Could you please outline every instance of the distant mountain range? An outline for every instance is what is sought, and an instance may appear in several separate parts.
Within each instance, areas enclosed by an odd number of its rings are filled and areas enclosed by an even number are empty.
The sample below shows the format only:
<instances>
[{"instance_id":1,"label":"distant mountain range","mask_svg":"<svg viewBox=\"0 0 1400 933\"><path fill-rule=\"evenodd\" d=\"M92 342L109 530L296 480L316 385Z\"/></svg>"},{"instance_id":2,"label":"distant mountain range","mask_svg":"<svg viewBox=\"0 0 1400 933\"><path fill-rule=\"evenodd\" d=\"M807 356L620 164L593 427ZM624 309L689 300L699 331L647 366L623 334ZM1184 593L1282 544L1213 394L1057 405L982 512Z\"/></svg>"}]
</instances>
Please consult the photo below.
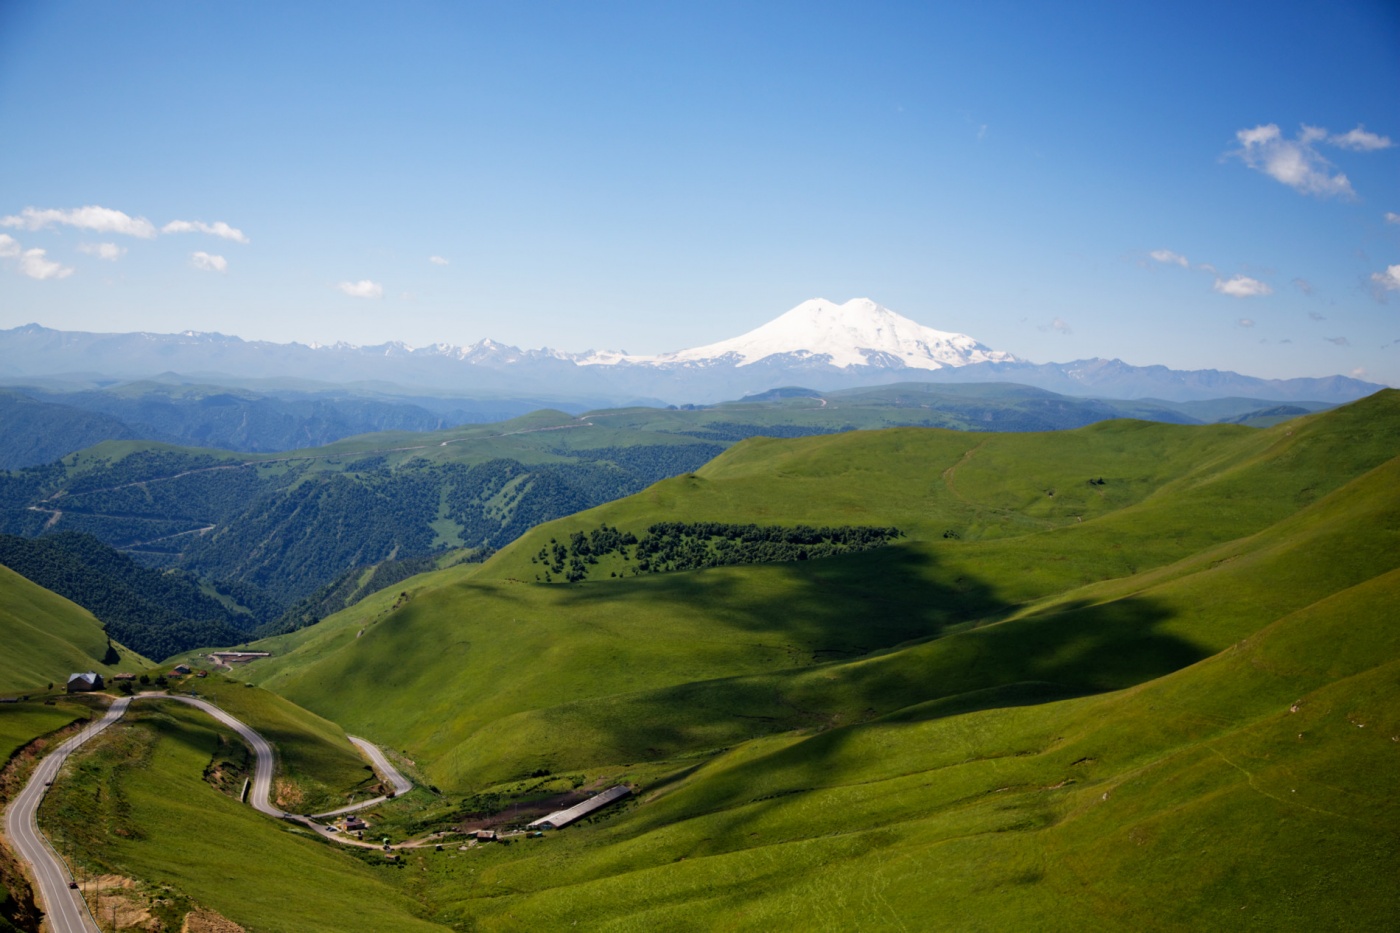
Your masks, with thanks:
<instances>
[{"instance_id":1,"label":"distant mountain range","mask_svg":"<svg viewBox=\"0 0 1400 933\"><path fill-rule=\"evenodd\" d=\"M1347 377L1262 379L1220 370L1181 371L1096 358L1065 363L1033 363L987 347L969 336L934 330L862 298L839 304L813 298L749 333L707 346L649 357L617 351L564 352L551 349L524 350L486 339L465 348L440 343L418 349L396 341L375 346L282 344L190 331L178 334L64 332L32 324L0 332L0 381L142 379L170 373L226 385L239 380L307 380L340 385L373 382L477 398L523 395L588 400L593 404L710 403L796 383L824 390L905 382L1014 382L1077 396L1183 401L1235 396L1282 401L1344 402L1369 395L1384 386Z\"/></svg>"}]
</instances>

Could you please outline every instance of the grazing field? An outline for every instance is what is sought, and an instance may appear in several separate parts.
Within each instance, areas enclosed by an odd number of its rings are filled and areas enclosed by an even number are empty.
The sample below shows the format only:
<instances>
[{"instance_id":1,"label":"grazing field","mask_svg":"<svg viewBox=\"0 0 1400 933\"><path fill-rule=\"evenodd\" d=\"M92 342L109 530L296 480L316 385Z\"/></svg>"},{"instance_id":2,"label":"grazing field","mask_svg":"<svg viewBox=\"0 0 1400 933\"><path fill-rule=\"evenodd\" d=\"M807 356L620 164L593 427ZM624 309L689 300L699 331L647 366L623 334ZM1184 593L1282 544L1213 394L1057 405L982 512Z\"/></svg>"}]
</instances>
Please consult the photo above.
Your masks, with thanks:
<instances>
[{"instance_id":1,"label":"grazing field","mask_svg":"<svg viewBox=\"0 0 1400 933\"><path fill-rule=\"evenodd\" d=\"M433 786L376 808L373 818L397 839L486 820L499 827L525 822L546 796L628 783L635 795L556 834L404 855L404 869L374 871L389 890L379 904L457 930L748 930L1386 929L1393 919L1400 860L1400 636L1391 611L1400 595L1400 392L1385 392L1349 406L1264 429L1112 422L1054 434L978 434L908 429L740 443L705 467L619 501L541 526L488 560L413 577L315 625L261 643L274 653L237 673L343 727L403 753ZM658 522L898 527L903 535L877 549L813 559L631 575L625 549L607 552L579 583L537 581L540 551L605 526L640 538ZM185 879L147 850L120 847L122 871L167 883L235 918L203 875L229 869L211 861ZM207 739L141 745L204 750L161 769L162 781L200 772L211 756ZM333 852L307 870L321 887L365 868L353 855ZM283 708L316 749L338 747L337 730ZM274 721L263 693L221 683L231 710L245 690L249 716ZM189 735L191 714L152 716L144 728ZM362 929L399 929L390 915L361 921ZM173 850L196 843L162 835Z\"/></svg>"},{"instance_id":2,"label":"grazing field","mask_svg":"<svg viewBox=\"0 0 1400 933\"><path fill-rule=\"evenodd\" d=\"M251 665L248 676L353 730L405 749L440 787L469 790L537 771L615 766L713 750L750 737L849 723L936 698L1039 680L1081 694L1130 686L1209 656L1278 617L1393 566L1384 476L1365 478L1400 451L1396 395L1388 393L1333 412L1267 430L1114 422L1054 434L984 435L909 429L741 444L697 473L661 482L641 494L539 527L483 565L420 576L304 631L268 643L277 657ZM640 535L655 521L896 525L907 537L880 550L826 559L633 577L596 575L579 584L534 584L539 549L604 524Z\"/></svg>"}]
</instances>

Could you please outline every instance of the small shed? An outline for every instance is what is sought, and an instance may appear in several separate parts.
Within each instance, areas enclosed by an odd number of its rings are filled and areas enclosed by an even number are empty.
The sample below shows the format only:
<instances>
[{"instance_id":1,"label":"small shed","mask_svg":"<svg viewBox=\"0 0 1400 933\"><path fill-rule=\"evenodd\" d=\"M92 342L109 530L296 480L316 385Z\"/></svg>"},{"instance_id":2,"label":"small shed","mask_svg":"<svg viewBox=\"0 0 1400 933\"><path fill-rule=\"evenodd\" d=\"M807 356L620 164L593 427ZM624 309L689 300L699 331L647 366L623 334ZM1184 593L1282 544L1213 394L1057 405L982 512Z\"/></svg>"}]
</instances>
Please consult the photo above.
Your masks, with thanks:
<instances>
[{"instance_id":1,"label":"small shed","mask_svg":"<svg viewBox=\"0 0 1400 933\"><path fill-rule=\"evenodd\" d=\"M74 673L68 678L66 689L67 693L88 692L103 689L104 685L103 677L95 672Z\"/></svg>"},{"instance_id":2,"label":"small shed","mask_svg":"<svg viewBox=\"0 0 1400 933\"><path fill-rule=\"evenodd\" d=\"M181 675L187 675L191 673L191 668L187 665L182 663L177 665L172 669L172 674Z\"/></svg>"}]
</instances>

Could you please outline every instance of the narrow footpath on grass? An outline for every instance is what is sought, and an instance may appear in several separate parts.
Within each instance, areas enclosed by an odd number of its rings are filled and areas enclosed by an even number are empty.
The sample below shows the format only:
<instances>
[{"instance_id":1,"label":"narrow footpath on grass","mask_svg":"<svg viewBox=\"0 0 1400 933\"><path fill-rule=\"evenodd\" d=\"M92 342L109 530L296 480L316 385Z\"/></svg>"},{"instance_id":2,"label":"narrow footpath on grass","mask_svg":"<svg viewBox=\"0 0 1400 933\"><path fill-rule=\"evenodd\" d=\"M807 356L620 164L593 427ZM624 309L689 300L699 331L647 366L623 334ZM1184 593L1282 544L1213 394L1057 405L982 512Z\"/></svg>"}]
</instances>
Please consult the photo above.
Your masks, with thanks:
<instances>
[{"instance_id":1,"label":"narrow footpath on grass","mask_svg":"<svg viewBox=\"0 0 1400 933\"><path fill-rule=\"evenodd\" d=\"M255 753L256 761L249 803L261 813L311 828L322 838L344 845L376 849L381 846L343 835L318 820L359 811L386 801L389 795L373 798L327 813L310 816L290 813L275 806L270 799L276 757L272 744L245 723L204 699L151 692L115 699L105 715L84 728L43 759L5 813L5 835L13 842L16 855L29 866L50 933L101 933L64 862L38 828L37 813L48 787L54 782L67 759L78 748L121 718L133 700L172 700L196 707L237 733ZM360 737L348 737L370 760L377 773L393 787L395 797L412 789L413 784L397 770L378 747ZM413 848L433 843L426 839L407 841L397 848Z\"/></svg>"}]
</instances>

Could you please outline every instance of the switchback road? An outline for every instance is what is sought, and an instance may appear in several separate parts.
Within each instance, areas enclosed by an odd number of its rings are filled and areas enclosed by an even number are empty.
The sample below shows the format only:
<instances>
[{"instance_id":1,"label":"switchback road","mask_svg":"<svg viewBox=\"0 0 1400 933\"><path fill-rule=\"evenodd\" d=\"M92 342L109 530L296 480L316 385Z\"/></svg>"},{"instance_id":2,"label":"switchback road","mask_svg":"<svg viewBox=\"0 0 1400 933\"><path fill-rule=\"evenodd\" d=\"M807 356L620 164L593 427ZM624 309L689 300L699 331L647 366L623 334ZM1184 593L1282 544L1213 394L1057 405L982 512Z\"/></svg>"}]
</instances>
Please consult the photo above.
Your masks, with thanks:
<instances>
[{"instance_id":1,"label":"switchback road","mask_svg":"<svg viewBox=\"0 0 1400 933\"><path fill-rule=\"evenodd\" d=\"M325 838L343 844L377 849L373 844L342 836L314 819L285 811L272 804L272 783L276 756L271 744L249 726L208 701L191 697L149 693L116 699L101 720L94 721L42 759L22 791L16 797L5 813L5 832L17 855L31 866L49 933L101 933L79 892L70 888L71 873L37 828L37 812L43 796L72 752L123 716L133 699L172 699L198 708L234 731L253 749L256 759L250 803L255 809L269 816L301 823ZM377 772L392 784L396 795L406 793L414 785L392 766L380 749L362 738L349 738L371 761ZM319 819L364 809L388 799L380 796L325 814L317 814Z\"/></svg>"}]
</instances>

